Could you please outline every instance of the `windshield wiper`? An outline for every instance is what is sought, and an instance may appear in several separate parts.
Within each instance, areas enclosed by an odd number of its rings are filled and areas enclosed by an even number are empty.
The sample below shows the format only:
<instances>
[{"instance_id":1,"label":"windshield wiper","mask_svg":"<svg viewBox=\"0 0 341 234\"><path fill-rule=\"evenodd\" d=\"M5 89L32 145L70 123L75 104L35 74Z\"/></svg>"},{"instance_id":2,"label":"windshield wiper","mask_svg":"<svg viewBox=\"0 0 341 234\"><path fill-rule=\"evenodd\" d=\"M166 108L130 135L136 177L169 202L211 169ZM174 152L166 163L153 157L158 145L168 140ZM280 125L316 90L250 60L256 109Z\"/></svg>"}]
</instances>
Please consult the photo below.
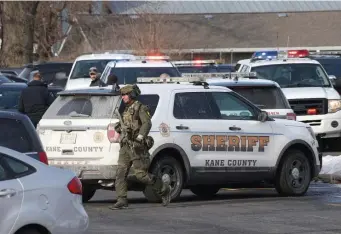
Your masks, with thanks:
<instances>
[{"instance_id":1,"label":"windshield wiper","mask_svg":"<svg viewBox=\"0 0 341 234\"><path fill-rule=\"evenodd\" d=\"M69 115L71 116L69 117L90 117L90 115L83 114L77 113L73 113Z\"/></svg>"}]
</instances>

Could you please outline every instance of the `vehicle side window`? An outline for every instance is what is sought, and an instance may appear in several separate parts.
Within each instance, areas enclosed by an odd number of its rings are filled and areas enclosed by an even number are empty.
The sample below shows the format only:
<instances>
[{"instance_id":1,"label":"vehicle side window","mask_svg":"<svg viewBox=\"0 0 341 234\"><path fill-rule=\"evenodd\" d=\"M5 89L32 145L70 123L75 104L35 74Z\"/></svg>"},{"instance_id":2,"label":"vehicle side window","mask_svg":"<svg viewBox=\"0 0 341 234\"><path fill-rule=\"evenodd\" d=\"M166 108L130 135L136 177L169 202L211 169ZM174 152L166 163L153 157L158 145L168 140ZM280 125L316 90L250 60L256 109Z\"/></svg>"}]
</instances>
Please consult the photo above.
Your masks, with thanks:
<instances>
[{"instance_id":1,"label":"vehicle side window","mask_svg":"<svg viewBox=\"0 0 341 234\"><path fill-rule=\"evenodd\" d=\"M138 98L138 100L149 108L150 114L152 116L153 116L157 107L159 100L159 96L157 95L140 95Z\"/></svg>"},{"instance_id":2,"label":"vehicle side window","mask_svg":"<svg viewBox=\"0 0 341 234\"><path fill-rule=\"evenodd\" d=\"M186 93L177 93L175 96L173 112L174 117L178 119L221 119L221 115L218 106L214 103L211 102L211 101L205 92L188 92Z\"/></svg>"},{"instance_id":3,"label":"vehicle side window","mask_svg":"<svg viewBox=\"0 0 341 234\"><path fill-rule=\"evenodd\" d=\"M3 166L2 164L1 166L1 156L0 159L0 181L6 180L8 177L8 173Z\"/></svg>"},{"instance_id":4,"label":"vehicle side window","mask_svg":"<svg viewBox=\"0 0 341 234\"><path fill-rule=\"evenodd\" d=\"M35 172L35 169L29 165L21 161L4 154L0 154L1 157L2 155L2 162L6 164L7 165L3 165L8 167L12 173L10 173L16 177L14 178L19 178L25 176L26 176ZM5 170L5 167L4 168Z\"/></svg>"},{"instance_id":5,"label":"vehicle side window","mask_svg":"<svg viewBox=\"0 0 341 234\"><path fill-rule=\"evenodd\" d=\"M153 116L157 107L159 100L159 96L155 94L148 94L143 95L139 95L137 99L139 101L143 104L147 106L149 109L149 110L151 117ZM123 113L124 109L125 109L125 105L123 101L122 100L119 108L119 112L122 113Z\"/></svg>"},{"instance_id":6,"label":"vehicle side window","mask_svg":"<svg viewBox=\"0 0 341 234\"><path fill-rule=\"evenodd\" d=\"M1 118L0 119L0 146L6 147L19 152L24 153L29 152L33 152L34 148L32 140L30 137L29 132L28 134L27 129L21 121L13 119Z\"/></svg>"},{"instance_id":7,"label":"vehicle side window","mask_svg":"<svg viewBox=\"0 0 341 234\"><path fill-rule=\"evenodd\" d=\"M241 99L231 93L225 92L213 92L212 94L211 92L212 98L212 102L215 102L218 107L219 108L222 119L233 120L254 120L255 116L254 112L250 106Z\"/></svg>"}]
</instances>

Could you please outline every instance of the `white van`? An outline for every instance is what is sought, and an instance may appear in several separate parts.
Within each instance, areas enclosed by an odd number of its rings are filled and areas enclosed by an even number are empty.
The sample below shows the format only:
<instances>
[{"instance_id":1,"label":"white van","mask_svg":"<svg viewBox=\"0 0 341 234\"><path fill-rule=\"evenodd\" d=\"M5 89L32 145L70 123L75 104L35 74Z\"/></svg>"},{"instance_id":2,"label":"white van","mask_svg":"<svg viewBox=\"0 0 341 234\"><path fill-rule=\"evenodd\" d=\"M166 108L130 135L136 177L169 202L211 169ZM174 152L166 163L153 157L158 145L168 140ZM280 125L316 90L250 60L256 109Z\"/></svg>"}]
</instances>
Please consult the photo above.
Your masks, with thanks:
<instances>
[{"instance_id":1,"label":"white van","mask_svg":"<svg viewBox=\"0 0 341 234\"><path fill-rule=\"evenodd\" d=\"M123 54L103 53L98 54L90 54L82 55L76 58L73 65L65 88L66 90L73 89L89 87L91 80L89 74L89 69L92 67L96 67L99 73L103 72L107 64L112 61L128 61L132 60L136 57L131 54Z\"/></svg>"}]
</instances>

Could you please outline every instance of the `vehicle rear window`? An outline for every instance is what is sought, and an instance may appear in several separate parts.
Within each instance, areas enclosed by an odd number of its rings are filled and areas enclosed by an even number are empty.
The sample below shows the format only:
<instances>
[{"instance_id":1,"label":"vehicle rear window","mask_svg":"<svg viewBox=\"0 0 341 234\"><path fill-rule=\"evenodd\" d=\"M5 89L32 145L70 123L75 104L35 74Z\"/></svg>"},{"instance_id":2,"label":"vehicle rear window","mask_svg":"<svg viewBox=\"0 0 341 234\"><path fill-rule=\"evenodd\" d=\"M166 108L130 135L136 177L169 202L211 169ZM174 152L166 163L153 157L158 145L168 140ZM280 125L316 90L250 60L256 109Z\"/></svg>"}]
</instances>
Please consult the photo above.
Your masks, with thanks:
<instances>
[{"instance_id":1,"label":"vehicle rear window","mask_svg":"<svg viewBox=\"0 0 341 234\"><path fill-rule=\"evenodd\" d=\"M250 101L261 109L288 109L290 108L284 96L278 87L227 87L229 88L237 93L241 95Z\"/></svg>"},{"instance_id":2,"label":"vehicle rear window","mask_svg":"<svg viewBox=\"0 0 341 234\"><path fill-rule=\"evenodd\" d=\"M17 109L18 107L19 98L21 93L21 90L5 89L0 89L0 108L1 110L12 109Z\"/></svg>"},{"instance_id":3,"label":"vehicle rear window","mask_svg":"<svg viewBox=\"0 0 341 234\"><path fill-rule=\"evenodd\" d=\"M120 98L119 96L102 96L94 95L96 96L88 95L79 95L75 96L58 96L56 99L45 113L43 118L49 119L80 118L85 118L104 119L111 118L113 114L115 108Z\"/></svg>"},{"instance_id":4,"label":"vehicle rear window","mask_svg":"<svg viewBox=\"0 0 341 234\"><path fill-rule=\"evenodd\" d=\"M26 128L22 122L14 119L0 118L0 146L6 147L22 153L33 152L34 152L32 139L30 137L29 133L28 133Z\"/></svg>"}]
</instances>

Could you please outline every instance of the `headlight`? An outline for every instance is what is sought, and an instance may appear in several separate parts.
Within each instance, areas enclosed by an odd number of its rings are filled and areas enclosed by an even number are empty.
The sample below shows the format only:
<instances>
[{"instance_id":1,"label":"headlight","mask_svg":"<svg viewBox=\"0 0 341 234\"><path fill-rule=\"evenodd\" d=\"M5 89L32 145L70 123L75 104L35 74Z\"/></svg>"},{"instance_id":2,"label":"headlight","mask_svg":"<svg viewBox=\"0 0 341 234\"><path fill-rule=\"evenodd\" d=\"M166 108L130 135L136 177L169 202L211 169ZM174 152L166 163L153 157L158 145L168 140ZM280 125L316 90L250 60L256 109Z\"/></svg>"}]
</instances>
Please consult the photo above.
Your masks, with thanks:
<instances>
[{"instance_id":1,"label":"headlight","mask_svg":"<svg viewBox=\"0 0 341 234\"><path fill-rule=\"evenodd\" d=\"M316 136L312 128L309 126L310 127L306 127L309 132L314 140L318 140L316 138Z\"/></svg>"},{"instance_id":2,"label":"headlight","mask_svg":"<svg viewBox=\"0 0 341 234\"><path fill-rule=\"evenodd\" d=\"M339 99L335 100L328 100L328 113L334 113L340 110L341 110L341 100Z\"/></svg>"}]
</instances>

